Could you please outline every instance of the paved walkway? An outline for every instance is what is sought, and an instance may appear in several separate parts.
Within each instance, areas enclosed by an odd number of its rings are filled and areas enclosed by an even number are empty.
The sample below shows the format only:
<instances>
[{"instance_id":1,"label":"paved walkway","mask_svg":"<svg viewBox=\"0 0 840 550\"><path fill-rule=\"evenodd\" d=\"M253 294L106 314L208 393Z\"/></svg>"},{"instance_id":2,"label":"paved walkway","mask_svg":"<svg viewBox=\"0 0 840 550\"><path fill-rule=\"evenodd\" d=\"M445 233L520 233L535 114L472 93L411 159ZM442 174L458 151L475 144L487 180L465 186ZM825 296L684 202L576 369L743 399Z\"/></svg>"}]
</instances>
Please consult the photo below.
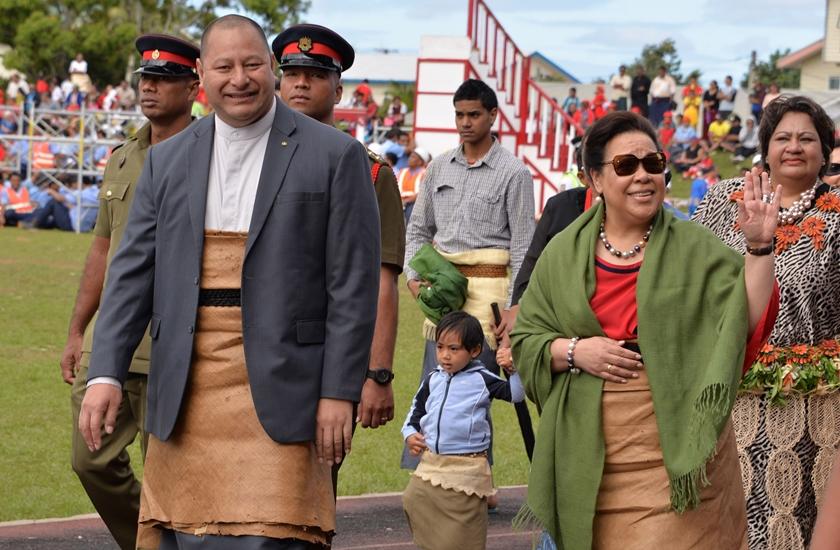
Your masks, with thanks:
<instances>
[{"instance_id":1,"label":"paved walkway","mask_svg":"<svg viewBox=\"0 0 840 550\"><path fill-rule=\"evenodd\" d=\"M394 550L414 548L401 505L400 493L354 497L342 497L338 499L337 512L337 536L332 547L336 550ZM0 550L119 550L108 534L101 520L96 514L72 518L52 520L24 521L0 523ZM525 498L525 487L500 488L500 504L497 512L490 515L487 545L488 550L528 550L532 548L532 537L530 533L512 532L511 521Z\"/></svg>"}]
</instances>

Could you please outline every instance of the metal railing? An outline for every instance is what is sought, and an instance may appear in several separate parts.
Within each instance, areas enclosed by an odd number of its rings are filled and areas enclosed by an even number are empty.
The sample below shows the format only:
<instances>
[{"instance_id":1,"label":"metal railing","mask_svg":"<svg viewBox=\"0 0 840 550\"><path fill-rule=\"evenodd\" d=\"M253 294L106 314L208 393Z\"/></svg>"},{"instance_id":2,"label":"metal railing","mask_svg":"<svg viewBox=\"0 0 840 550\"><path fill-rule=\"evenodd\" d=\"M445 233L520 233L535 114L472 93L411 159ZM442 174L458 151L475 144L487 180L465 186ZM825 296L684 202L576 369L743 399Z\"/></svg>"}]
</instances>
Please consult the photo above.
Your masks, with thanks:
<instances>
[{"instance_id":1,"label":"metal railing","mask_svg":"<svg viewBox=\"0 0 840 550\"><path fill-rule=\"evenodd\" d=\"M576 135L582 135L583 130L560 106L555 99L548 95L530 75L530 58L522 52L487 5L485 0L469 0L468 23L467 34L478 53L478 61L488 66L488 76L496 79L496 88L503 96L505 102L515 108L518 118L518 132L517 145L537 145L537 157L549 160L551 169L561 171L567 168L574 153L570 142Z\"/></svg>"},{"instance_id":2,"label":"metal railing","mask_svg":"<svg viewBox=\"0 0 840 550\"><path fill-rule=\"evenodd\" d=\"M0 106L0 115L8 126L14 125L14 132L0 134L0 144L7 152L0 166L0 170L18 172L35 185L46 185L52 182L75 191L77 220L82 220L83 209L81 197L84 178L102 178L104 163L112 149L139 128L147 120L140 112L88 110L83 107L76 111L35 108L31 105L27 108L20 106ZM35 144L50 143L54 162L51 166L34 166Z\"/></svg>"}]
</instances>

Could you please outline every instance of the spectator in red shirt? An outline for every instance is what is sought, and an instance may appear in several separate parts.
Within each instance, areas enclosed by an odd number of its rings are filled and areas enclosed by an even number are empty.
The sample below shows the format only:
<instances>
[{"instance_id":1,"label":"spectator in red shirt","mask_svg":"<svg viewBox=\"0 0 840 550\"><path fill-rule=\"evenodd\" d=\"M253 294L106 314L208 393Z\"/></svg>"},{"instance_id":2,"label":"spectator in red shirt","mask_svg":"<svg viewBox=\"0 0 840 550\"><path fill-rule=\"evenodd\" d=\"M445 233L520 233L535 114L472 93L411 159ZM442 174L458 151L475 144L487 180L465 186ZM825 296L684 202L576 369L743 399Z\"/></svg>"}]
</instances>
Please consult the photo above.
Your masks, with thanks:
<instances>
[{"instance_id":1,"label":"spectator in red shirt","mask_svg":"<svg viewBox=\"0 0 840 550\"><path fill-rule=\"evenodd\" d=\"M666 153L666 156L670 144L676 129L673 122L672 111L666 111L663 116L663 121L658 129L658 135L661 146Z\"/></svg>"},{"instance_id":2,"label":"spectator in red shirt","mask_svg":"<svg viewBox=\"0 0 840 550\"><path fill-rule=\"evenodd\" d=\"M603 85L597 85L596 92L591 105L593 112L595 121L601 118L607 113L604 107L606 100Z\"/></svg>"},{"instance_id":3,"label":"spectator in red shirt","mask_svg":"<svg viewBox=\"0 0 840 550\"><path fill-rule=\"evenodd\" d=\"M595 116L591 108L588 100L583 100L581 103L581 107L573 113L573 119L584 131L595 121Z\"/></svg>"}]
</instances>

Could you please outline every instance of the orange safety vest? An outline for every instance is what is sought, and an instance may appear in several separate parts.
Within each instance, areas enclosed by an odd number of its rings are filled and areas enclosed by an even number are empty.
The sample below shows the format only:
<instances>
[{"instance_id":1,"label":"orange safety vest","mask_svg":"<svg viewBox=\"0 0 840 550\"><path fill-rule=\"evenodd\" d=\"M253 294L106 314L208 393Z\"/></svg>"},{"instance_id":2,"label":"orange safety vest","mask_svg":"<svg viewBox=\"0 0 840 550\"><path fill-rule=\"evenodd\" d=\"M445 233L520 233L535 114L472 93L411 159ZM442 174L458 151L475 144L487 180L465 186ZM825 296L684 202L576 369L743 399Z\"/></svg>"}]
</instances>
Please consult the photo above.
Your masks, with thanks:
<instances>
[{"instance_id":1,"label":"orange safety vest","mask_svg":"<svg viewBox=\"0 0 840 550\"><path fill-rule=\"evenodd\" d=\"M22 186L17 192L10 186L4 188L10 203L6 207L13 210L19 214L25 214L32 213L34 209L31 203L30 196L27 188Z\"/></svg>"},{"instance_id":2,"label":"orange safety vest","mask_svg":"<svg viewBox=\"0 0 840 550\"><path fill-rule=\"evenodd\" d=\"M33 146L32 166L34 170L49 170L56 168L55 157L50 148L50 144L45 141L41 142L36 142Z\"/></svg>"},{"instance_id":3,"label":"orange safety vest","mask_svg":"<svg viewBox=\"0 0 840 550\"><path fill-rule=\"evenodd\" d=\"M426 171L423 169L419 170L416 174L411 174L410 168L405 168L400 171L398 180L399 188L402 195L407 195L415 194L419 188L417 184L421 179Z\"/></svg>"}]
</instances>

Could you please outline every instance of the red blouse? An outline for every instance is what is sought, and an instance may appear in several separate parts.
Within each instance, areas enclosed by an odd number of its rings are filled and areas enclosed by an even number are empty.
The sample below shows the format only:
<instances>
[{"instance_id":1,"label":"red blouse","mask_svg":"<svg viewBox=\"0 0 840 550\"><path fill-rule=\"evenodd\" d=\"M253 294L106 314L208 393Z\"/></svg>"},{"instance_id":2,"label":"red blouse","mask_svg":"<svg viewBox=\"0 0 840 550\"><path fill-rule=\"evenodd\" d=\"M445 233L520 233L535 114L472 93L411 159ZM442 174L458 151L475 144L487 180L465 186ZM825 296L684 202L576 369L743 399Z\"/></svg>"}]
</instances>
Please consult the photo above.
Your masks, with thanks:
<instances>
[{"instance_id":1,"label":"red blouse","mask_svg":"<svg viewBox=\"0 0 840 550\"><path fill-rule=\"evenodd\" d=\"M596 257L595 261L596 289L590 301L590 305L607 337L616 340L635 340L638 336L638 311L636 299L636 290L638 275L642 262L622 266L616 265ZM775 322L779 307L779 285L775 281L773 292L766 308L754 331L748 336L743 368L744 372L752 365L759 351L769 337Z\"/></svg>"},{"instance_id":2,"label":"red blouse","mask_svg":"<svg viewBox=\"0 0 840 550\"><path fill-rule=\"evenodd\" d=\"M642 261L629 265L616 265L596 257L595 262L596 290L590 301L590 305L603 329L606 336L615 340L637 340L638 324L636 293L637 280Z\"/></svg>"}]
</instances>

